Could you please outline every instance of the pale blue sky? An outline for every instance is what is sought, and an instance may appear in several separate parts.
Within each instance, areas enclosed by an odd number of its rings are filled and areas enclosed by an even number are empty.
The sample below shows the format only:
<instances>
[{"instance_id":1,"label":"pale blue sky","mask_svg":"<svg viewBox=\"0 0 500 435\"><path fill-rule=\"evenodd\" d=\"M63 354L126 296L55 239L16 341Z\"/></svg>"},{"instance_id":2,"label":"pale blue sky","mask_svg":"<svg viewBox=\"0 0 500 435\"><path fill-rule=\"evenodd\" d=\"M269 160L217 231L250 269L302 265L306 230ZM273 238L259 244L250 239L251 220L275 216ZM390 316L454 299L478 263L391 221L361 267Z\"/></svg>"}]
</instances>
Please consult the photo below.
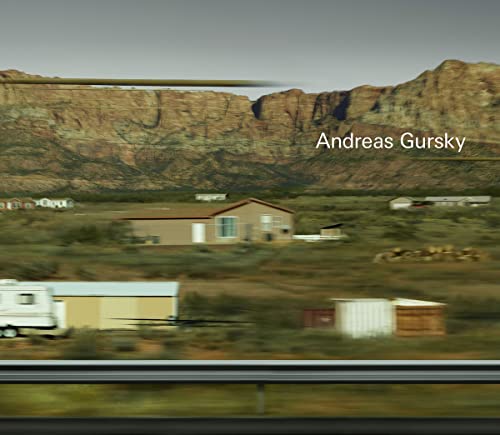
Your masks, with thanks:
<instances>
[{"instance_id":1,"label":"pale blue sky","mask_svg":"<svg viewBox=\"0 0 500 435\"><path fill-rule=\"evenodd\" d=\"M362 84L385 85L410 80L424 70L436 67L443 59L456 58L471 62L484 61L500 63L500 1L422 0L282 1L186 0L182 1L80 0L2 0L0 12L0 69L18 69L31 73L52 76L84 77L254 79L279 81L309 91L348 89ZM256 97L270 89L236 90Z\"/></svg>"}]
</instances>

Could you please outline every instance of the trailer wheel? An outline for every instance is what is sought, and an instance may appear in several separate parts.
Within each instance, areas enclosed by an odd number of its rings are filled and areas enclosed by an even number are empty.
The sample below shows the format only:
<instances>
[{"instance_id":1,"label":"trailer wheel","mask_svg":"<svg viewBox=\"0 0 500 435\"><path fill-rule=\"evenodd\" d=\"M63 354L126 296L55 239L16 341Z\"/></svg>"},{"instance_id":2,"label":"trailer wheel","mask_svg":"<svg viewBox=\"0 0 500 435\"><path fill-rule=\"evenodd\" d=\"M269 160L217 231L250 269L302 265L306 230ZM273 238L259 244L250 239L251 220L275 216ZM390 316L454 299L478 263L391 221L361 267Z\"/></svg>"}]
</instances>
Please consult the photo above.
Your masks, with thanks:
<instances>
[{"instance_id":1,"label":"trailer wheel","mask_svg":"<svg viewBox=\"0 0 500 435\"><path fill-rule=\"evenodd\" d=\"M8 338L15 338L18 334L18 330L16 327L8 326L1 331L3 337Z\"/></svg>"}]
</instances>

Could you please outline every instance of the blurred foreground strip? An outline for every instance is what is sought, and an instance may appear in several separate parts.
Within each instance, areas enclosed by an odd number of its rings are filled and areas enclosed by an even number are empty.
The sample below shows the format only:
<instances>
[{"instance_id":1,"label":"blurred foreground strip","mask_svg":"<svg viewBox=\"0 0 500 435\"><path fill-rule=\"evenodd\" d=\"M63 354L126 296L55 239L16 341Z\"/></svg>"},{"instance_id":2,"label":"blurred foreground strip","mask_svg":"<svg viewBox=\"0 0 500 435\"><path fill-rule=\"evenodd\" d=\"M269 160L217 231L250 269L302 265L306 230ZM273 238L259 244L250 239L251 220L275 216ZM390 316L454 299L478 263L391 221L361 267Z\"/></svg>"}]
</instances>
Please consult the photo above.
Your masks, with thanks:
<instances>
[{"instance_id":1,"label":"blurred foreground strip","mask_svg":"<svg viewBox=\"0 0 500 435\"><path fill-rule=\"evenodd\" d=\"M237 418L6 418L0 419L0 433L12 435L22 434L53 435L65 434L78 435L82 434L105 435L154 435L158 434L181 435L216 435L285 434L289 435L310 434L376 435L425 434L481 435L500 434L500 418L250 418L241 417Z\"/></svg>"}]
</instances>

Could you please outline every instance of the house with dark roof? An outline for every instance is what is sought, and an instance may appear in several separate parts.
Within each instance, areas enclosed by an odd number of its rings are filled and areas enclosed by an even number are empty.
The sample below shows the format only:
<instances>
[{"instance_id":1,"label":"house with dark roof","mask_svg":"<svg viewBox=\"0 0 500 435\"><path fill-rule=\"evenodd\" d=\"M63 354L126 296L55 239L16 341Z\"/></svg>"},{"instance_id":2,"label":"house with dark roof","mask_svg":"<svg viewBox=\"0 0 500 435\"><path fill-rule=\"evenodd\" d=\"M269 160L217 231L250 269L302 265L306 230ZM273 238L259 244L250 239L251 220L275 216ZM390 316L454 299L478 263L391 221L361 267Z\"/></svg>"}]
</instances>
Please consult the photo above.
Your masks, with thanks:
<instances>
[{"instance_id":1,"label":"house with dark roof","mask_svg":"<svg viewBox=\"0 0 500 435\"><path fill-rule=\"evenodd\" d=\"M242 242L284 242L291 241L294 231L293 211L285 207L253 198L249 198L235 203L223 206L215 206L211 204L198 204L194 207L186 204L180 204L160 213L141 214L120 218L131 223L135 241L144 244L167 245L220 244L232 244Z\"/></svg>"}]
</instances>

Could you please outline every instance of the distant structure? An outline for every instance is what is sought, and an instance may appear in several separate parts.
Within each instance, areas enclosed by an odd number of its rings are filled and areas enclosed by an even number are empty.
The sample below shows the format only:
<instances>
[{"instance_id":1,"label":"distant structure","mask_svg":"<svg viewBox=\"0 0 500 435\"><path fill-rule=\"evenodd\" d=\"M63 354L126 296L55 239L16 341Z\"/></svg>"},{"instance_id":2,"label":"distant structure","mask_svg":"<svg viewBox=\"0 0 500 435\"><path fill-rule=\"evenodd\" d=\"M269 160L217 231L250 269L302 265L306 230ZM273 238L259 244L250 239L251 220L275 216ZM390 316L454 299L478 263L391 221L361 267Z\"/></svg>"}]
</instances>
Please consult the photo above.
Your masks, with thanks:
<instances>
[{"instance_id":1,"label":"distant structure","mask_svg":"<svg viewBox=\"0 0 500 435\"><path fill-rule=\"evenodd\" d=\"M63 209L69 209L75 207L75 201L71 198L42 198L40 199L35 199L36 206L42 208Z\"/></svg>"},{"instance_id":2,"label":"distant structure","mask_svg":"<svg viewBox=\"0 0 500 435\"><path fill-rule=\"evenodd\" d=\"M438 196L429 196L425 197L425 201L430 203L435 206L468 206L473 207L489 205L491 202L491 196L450 196L446 197Z\"/></svg>"},{"instance_id":3,"label":"distant structure","mask_svg":"<svg viewBox=\"0 0 500 435\"><path fill-rule=\"evenodd\" d=\"M348 237L342 230L343 224L341 223L335 223L320 228L320 234L294 235L292 239L296 240L308 242L316 242L325 241L342 240Z\"/></svg>"},{"instance_id":4,"label":"distant structure","mask_svg":"<svg viewBox=\"0 0 500 435\"><path fill-rule=\"evenodd\" d=\"M226 193L199 193L195 195L195 199L198 201L212 202L213 201L223 201L228 199L229 195Z\"/></svg>"},{"instance_id":5,"label":"distant structure","mask_svg":"<svg viewBox=\"0 0 500 435\"><path fill-rule=\"evenodd\" d=\"M338 238L342 238L344 235L342 230L343 224L341 223L335 223L322 227L320 230L320 235L326 237Z\"/></svg>"},{"instance_id":6,"label":"distant structure","mask_svg":"<svg viewBox=\"0 0 500 435\"><path fill-rule=\"evenodd\" d=\"M11 198L7 199L0 199L0 211L12 210L29 209L33 209L36 207L36 203L33 199L29 198Z\"/></svg>"},{"instance_id":7,"label":"distant structure","mask_svg":"<svg viewBox=\"0 0 500 435\"><path fill-rule=\"evenodd\" d=\"M409 197L399 197L393 199L389 201L389 205L390 209L395 210L404 209L408 209L413 206L414 202L417 201L413 198Z\"/></svg>"},{"instance_id":8,"label":"distant structure","mask_svg":"<svg viewBox=\"0 0 500 435\"><path fill-rule=\"evenodd\" d=\"M439 207L457 207L455 206L469 207L488 206L491 202L492 196L428 196L422 199L418 199L410 197L398 197L389 201L389 208L392 210L407 210L432 206Z\"/></svg>"}]
</instances>

